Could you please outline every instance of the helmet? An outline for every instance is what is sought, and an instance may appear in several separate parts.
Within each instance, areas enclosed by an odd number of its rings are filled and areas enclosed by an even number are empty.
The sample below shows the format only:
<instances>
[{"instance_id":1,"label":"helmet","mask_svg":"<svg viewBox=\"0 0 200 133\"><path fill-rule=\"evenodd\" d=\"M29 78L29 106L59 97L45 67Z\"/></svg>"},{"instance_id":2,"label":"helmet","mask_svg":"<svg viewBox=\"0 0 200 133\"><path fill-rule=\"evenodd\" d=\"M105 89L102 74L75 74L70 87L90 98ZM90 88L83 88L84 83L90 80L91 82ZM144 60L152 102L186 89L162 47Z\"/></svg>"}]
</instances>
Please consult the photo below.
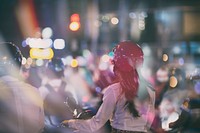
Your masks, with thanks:
<instances>
[{"instance_id":1,"label":"helmet","mask_svg":"<svg viewBox=\"0 0 200 133\"><path fill-rule=\"evenodd\" d=\"M50 75L47 76L49 76L53 74L55 76L60 77L64 76L64 65L63 61L59 58L54 58L52 59L48 62L47 67L48 68L47 73L48 71Z\"/></svg>"},{"instance_id":2,"label":"helmet","mask_svg":"<svg viewBox=\"0 0 200 133\"><path fill-rule=\"evenodd\" d=\"M144 55L142 50L140 46L137 44L130 41L125 41L121 42L113 49L114 55L113 61L112 61L115 66L122 71L128 72L132 70L132 69L136 69L138 66L143 64L143 55Z\"/></svg>"},{"instance_id":3,"label":"helmet","mask_svg":"<svg viewBox=\"0 0 200 133\"><path fill-rule=\"evenodd\" d=\"M2 66L6 68L12 66L16 66L21 67L22 60L22 56L23 57L21 52L18 47L14 44L10 42L2 42L4 43L0 43L0 64L1 68Z\"/></svg>"}]
</instances>

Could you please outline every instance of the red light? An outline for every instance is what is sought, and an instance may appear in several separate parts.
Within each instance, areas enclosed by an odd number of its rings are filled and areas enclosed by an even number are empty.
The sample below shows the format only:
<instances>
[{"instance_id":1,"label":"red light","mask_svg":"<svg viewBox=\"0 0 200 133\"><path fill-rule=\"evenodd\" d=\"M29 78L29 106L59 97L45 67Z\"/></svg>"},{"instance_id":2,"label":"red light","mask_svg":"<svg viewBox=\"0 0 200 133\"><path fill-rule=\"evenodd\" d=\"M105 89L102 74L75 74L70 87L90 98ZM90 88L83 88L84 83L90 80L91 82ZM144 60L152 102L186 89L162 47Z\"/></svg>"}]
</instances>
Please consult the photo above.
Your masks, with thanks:
<instances>
[{"instance_id":1,"label":"red light","mask_svg":"<svg viewBox=\"0 0 200 133\"><path fill-rule=\"evenodd\" d=\"M80 20L79 14L75 14L71 15L71 19L70 17L71 22L79 22Z\"/></svg>"},{"instance_id":2,"label":"red light","mask_svg":"<svg viewBox=\"0 0 200 133\"><path fill-rule=\"evenodd\" d=\"M70 22L71 20L69 27L70 30L75 31L79 30L81 25L80 24L80 18L79 14L72 14L70 18Z\"/></svg>"}]
</instances>

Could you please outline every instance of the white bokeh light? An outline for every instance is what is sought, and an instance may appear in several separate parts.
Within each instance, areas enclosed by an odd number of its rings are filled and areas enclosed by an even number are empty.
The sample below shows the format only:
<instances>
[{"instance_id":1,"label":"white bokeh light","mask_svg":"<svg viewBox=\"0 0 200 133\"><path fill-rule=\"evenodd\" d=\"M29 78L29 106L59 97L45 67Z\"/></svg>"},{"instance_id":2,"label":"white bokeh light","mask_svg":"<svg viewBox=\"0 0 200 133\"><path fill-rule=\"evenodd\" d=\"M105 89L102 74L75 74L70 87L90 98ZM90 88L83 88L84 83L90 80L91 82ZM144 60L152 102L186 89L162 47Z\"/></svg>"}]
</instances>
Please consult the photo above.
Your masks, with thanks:
<instances>
[{"instance_id":1,"label":"white bokeh light","mask_svg":"<svg viewBox=\"0 0 200 133\"><path fill-rule=\"evenodd\" d=\"M49 27L47 27L43 29L42 32L42 37L46 39L49 38L51 38L53 34L53 32L51 28Z\"/></svg>"},{"instance_id":2,"label":"white bokeh light","mask_svg":"<svg viewBox=\"0 0 200 133\"><path fill-rule=\"evenodd\" d=\"M64 49L65 47L65 40L63 39L55 39L53 45L55 49Z\"/></svg>"}]
</instances>

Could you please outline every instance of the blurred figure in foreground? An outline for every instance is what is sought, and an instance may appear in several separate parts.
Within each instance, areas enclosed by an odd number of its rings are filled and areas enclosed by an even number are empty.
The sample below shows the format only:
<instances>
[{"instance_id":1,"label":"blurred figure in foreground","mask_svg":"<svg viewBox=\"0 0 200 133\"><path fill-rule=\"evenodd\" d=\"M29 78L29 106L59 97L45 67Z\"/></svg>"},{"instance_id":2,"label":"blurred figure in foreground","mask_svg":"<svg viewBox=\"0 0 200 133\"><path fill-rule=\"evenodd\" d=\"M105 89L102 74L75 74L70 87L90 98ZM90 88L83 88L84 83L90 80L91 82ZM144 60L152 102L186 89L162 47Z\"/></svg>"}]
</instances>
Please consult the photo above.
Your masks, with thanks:
<instances>
[{"instance_id":1,"label":"blurred figure in foreground","mask_svg":"<svg viewBox=\"0 0 200 133\"><path fill-rule=\"evenodd\" d=\"M112 62L115 65L113 70L117 78L117 82L107 87L104 92L103 101L98 111L95 116L90 119L84 120L66 120L62 122L62 126L68 126L72 128L78 132L84 133L85 132L95 132L105 124L109 119L112 127L112 133L143 133L147 132L154 118L155 91L148 82L146 87L141 87L139 83L142 82L146 83L145 79L140 79L137 68L140 68L143 63L143 52L141 48L136 44L129 41L125 41L119 43L113 50L114 54L114 58Z\"/></svg>"},{"instance_id":2,"label":"blurred figure in foreground","mask_svg":"<svg viewBox=\"0 0 200 133\"><path fill-rule=\"evenodd\" d=\"M44 124L44 115L42 103L43 102L37 89L34 87L19 80L20 79L20 72L22 57L21 51L19 50L17 46L11 43L6 42L4 43L0 43L0 93L0 132L3 133L39 133L43 132Z\"/></svg>"}]
</instances>

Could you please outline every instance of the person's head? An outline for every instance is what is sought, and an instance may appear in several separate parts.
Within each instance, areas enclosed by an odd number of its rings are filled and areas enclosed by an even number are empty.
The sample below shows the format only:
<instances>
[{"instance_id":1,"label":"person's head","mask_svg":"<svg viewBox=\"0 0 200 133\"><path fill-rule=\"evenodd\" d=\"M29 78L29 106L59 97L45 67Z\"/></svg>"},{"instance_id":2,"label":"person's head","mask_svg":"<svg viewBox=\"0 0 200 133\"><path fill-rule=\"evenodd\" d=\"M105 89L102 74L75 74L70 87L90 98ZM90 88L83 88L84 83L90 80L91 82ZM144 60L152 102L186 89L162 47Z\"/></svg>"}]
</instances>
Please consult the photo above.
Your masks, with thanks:
<instances>
[{"instance_id":1,"label":"person's head","mask_svg":"<svg viewBox=\"0 0 200 133\"><path fill-rule=\"evenodd\" d=\"M141 67L143 63L143 55L144 55L142 50L140 46L137 44L130 41L124 41L119 43L113 48L114 56L112 62L114 66L114 70L113 68L114 73L119 79L119 80L123 82L121 83L125 82L129 82L129 80L133 80L135 82L131 82L135 84L130 85L136 86L135 90L137 87L138 89L138 79L137 68ZM129 87L124 87L127 88Z\"/></svg>"},{"instance_id":2,"label":"person's head","mask_svg":"<svg viewBox=\"0 0 200 133\"><path fill-rule=\"evenodd\" d=\"M141 67L143 63L143 57L144 55L142 50L140 46L137 44L130 41L125 41L118 43L118 45L113 49L114 55L112 62L114 66L113 70L115 75L117 76L122 87L122 91L123 91L128 102L130 102L130 104L134 104L130 101L133 101L134 97L138 95L137 94L139 86L139 76L137 70L137 68ZM134 116L138 116L138 112L136 111L130 111L132 112ZM133 110L133 107L130 106L129 110Z\"/></svg>"},{"instance_id":3,"label":"person's head","mask_svg":"<svg viewBox=\"0 0 200 133\"><path fill-rule=\"evenodd\" d=\"M137 44L130 41L125 41L118 43L113 49L114 54L113 63L117 69L118 68L121 71L125 72L129 72L140 67L143 63L143 57L144 55L142 50L140 46Z\"/></svg>"},{"instance_id":4,"label":"person's head","mask_svg":"<svg viewBox=\"0 0 200 133\"><path fill-rule=\"evenodd\" d=\"M64 71L65 67L63 61L59 58L54 58L50 60L47 64L47 76L52 79L55 79L64 77Z\"/></svg>"},{"instance_id":5,"label":"person's head","mask_svg":"<svg viewBox=\"0 0 200 133\"><path fill-rule=\"evenodd\" d=\"M169 68L166 66L161 66L156 72L156 79L157 83L167 83L169 79Z\"/></svg>"},{"instance_id":6,"label":"person's head","mask_svg":"<svg viewBox=\"0 0 200 133\"><path fill-rule=\"evenodd\" d=\"M19 74L21 66L22 61L22 57L23 57L21 52L19 48L14 44L10 42L4 42L0 43L0 76L5 75L14 75Z\"/></svg>"}]
</instances>

